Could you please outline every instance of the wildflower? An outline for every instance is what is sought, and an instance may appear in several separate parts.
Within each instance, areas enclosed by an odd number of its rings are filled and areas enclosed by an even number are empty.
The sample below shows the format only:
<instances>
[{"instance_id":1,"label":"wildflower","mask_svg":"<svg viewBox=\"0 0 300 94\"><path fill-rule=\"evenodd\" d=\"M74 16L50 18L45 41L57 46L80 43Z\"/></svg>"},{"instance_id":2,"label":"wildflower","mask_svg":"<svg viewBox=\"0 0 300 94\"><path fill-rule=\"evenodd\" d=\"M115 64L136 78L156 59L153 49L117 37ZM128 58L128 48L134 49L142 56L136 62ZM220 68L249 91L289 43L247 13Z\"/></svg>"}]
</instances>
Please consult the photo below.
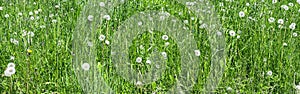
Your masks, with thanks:
<instances>
[{"instance_id":1,"label":"wildflower","mask_svg":"<svg viewBox=\"0 0 300 94\"><path fill-rule=\"evenodd\" d=\"M288 3L289 6L294 6L294 4L292 3Z\"/></svg>"},{"instance_id":2,"label":"wildflower","mask_svg":"<svg viewBox=\"0 0 300 94\"><path fill-rule=\"evenodd\" d=\"M90 41L88 41L87 44L90 48L91 47L93 46L93 43Z\"/></svg>"},{"instance_id":3,"label":"wildflower","mask_svg":"<svg viewBox=\"0 0 300 94\"><path fill-rule=\"evenodd\" d=\"M296 32L295 31L292 35L295 37L297 37L298 36Z\"/></svg>"},{"instance_id":4,"label":"wildflower","mask_svg":"<svg viewBox=\"0 0 300 94\"><path fill-rule=\"evenodd\" d=\"M29 31L27 35L31 37L33 37L35 34L34 33L30 31L30 33Z\"/></svg>"},{"instance_id":5,"label":"wildflower","mask_svg":"<svg viewBox=\"0 0 300 94\"><path fill-rule=\"evenodd\" d=\"M263 62L266 62L267 60L267 58L263 58Z\"/></svg>"},{"instance_id":6,"label":"wildflower","mask_svg":"<svg viewBox=\"0 0 300 94\"><path fill-rule=\"evenodd\" d=\"M170 43L169 42L165 42L165 46L168 46Z\"/></svg>"},{"instance_id":7,"label":"wildflower","mask_svg":"<svg viewBox=\"0 0 300 94\"><path fill-rule=\"evenodd\" d=\"M245 14L242 10L240 13L239 11L239 16L242 17L246 16L245 15Z\"/></svg>"},{"instance_id":8,"label":"wildflower","mask_svg":"<svg viewBox=\"0 0 300 94\"><path fill-rule=\"evenodd\" d=\"M110 41L106 40L105 39L105 44L109 45L110 43Z\"/></svg>"},{"instance_id":9,"label":"wildflower","mask_svg":"<svg viewBox=\"0 0 300 94\"><path fill-rule=\"evenodd\" d=\"M184 20L184 23L187 24L188 24L188 20Z\"/></svg>"},{"instance_id":10,"label":"wildflower","mask_svg":"<svg viewBox=\"0 0 300 94\"><path fill-rule=\"evenodd\" d=\"M59 5L55 5L55 9L56 7L57 9L61 6Z\"/></svg>"},{"instance_id":11,"label":"wildflower","mask_svg":"<svg viewBox=\"0 0 300 94\"><path fill-rule=\"evenodd\" d=\"M300 4L300 0L296 0L298 1L296 2Z\"/></svg>"},{"instance_id":12,"label":"wildflower","mask_svg":"<svg viewBox=\"0 0 300 94\"><path fill-rule=\"evenodd\" d=\"M267 20L271 23L273 23L275 20L275 18L271 17Z\"/></svg>"},{"instance_id":13,"label":"wildflower","mask_svg":"<svg viewBox=\"0 0 300 94\"><path fill-rule=\"evenodd\" d=\"M287 43L283 43L283 46L287 46Z\"/></svg>"},{"instance_id":14,"label":"wildflower","mask_svg":"<svg viewBox=\"0 0 300 94\"><path fill-rule=\"evenodd\" d=\"M10 56L10 60L14 60L16 58L14 56Z\"/></svg>"},{"instance_id":15,"label":"wildflower","mask_svg":"<svg viewBox=\"0 0 300 94\"><path fill-rule=\"evenodd\" d=\"M228 91L232 91L233 89L231 87L227 87L226 90Z\"/></svg>"},{"instance_id":16,"label":"wildflower","mask_svg":"<svg viewBox=\"0 0 300 94\"><path fill-rule=\"evenodd\" d=\"M142 22L138 22L138 25L141 26L142 24Z\"/></svg>"},{"instance_id":17,"label":"wildflower","mask_svg":"<svg viewBox=\"0 0 300 94\"><path fill-rule=\"evenodd\" d=\"M162 38L164 40L168 40L168 36L167 35L163 35Z\"/></svg>"},{"instance_id":18,"label":"wildflower","mask_svg":"<svg viewBox=\"0 0 300 94\"><path fill-rule=\"evenodd\" d=\"M167 57L167 53L166 52L162 52L161 54L165 59Z\"/></svg>"},{"instance_id":19,"label":"wildflower","mask_svg":"<svg viewBox=\"0 0 300 94\"><path fill-rule=\"evenodd\" d=\"M55 20L52 20L52 23L57 23L57 20L53 19Z\"/></svg>"},{"instance_id":20,"label":"wildflower","mask_svg":"<svg viewBox=\"0 0 300 94\"><path fill-rule=\"evenodd\" d=\"M90 21L93 21L94 16L92 15L90 15L86 18Z\"/></svg>"},{"instance_id":21,"label":"wildflower","mask_svg":"<svg viewBox=\"0 0 300 94\"><path fill-rule=\"evenodd\" d=\"M250 6L250 3L246 3L246 6Z\"/></svg>"},{"instance_id":22,"label":"wildflower","mask_svg":"<svg viewBox=\"0 0 300 94\"><path fill-rule=\"evenodd\" d=\"M143 84L142 83L141 81L137 81L136 84L137 85L139 86Z\"/></svg>"},{"instance_id":23,"label":"wildflower","mask_svg":"<svg viewBox=\"0 0 300 94\"><path fill-rule=\"evenodd\" d=\"M49 14L49 16L51 19L54 15L55 14Z\"/></svg>"},{"instance_id":24,"label":"wildflower","mask_svg":"<svg viewBox=\"0 0 300 94\"><path fill-rule=\"evenodd\" d=\"M81 66L83 70L88 71L90 69L90 65L87 63L83 63Z\"/></svg>"},{"instance_id":25,"label":"wildflower","mask_svg":"<svg viewBox=\"0 0 300 94\"><path fill-rule=\"evenodd\" d=\"M105 3L104 2L100 2L99 5L99 6L104 7L105 5Z\"/></svg>"},{"instance_id":26,"label":"wildflower","mask_svg":"<svg viewBox=\"0 0 300 94\"><path fill-rule=\"evenodd\" d=\"M272 0L273 5L274 4L277 3L277 0Z\"/></svg>"},{"instance_id":27,"label":"wildflower","mask_svg":"<svg viewBox=\"0 0 300 94\"><path fill-rule=\"evenodd\" d=\"M11 75L15 74L16 71L14 67L8 67L4 72L4 76L10 77Z\"/></svg>"},{"instance_id":28,"label":"wildflower","mask_svg":"<svg viewBox=\"0 0 300 94\"><path fill-rule=\"evenodd\" d=\"M272 71L268 71L267 74L268 76L272 76Z\"/></svg>"},{"instance_id":29,"label":"wildflower","mask_svg":"<svg viewBox=\"0 0 300 94\"><path fill-rule=\"evenodd\" d=\"M200 50L194 50L194 52L196 56L200 56Z\"/></svg>"},{"instance_id":30,"label":"wildflower","mask_svg":"<svg viewBox=\"0 0 300 94\"><path fill-rule=\"evenodd\" d=\"M35 10L34 12L35 14L39 14L39 11Z\"/></svg>"},{"instance_id":31,"label":"wildflower","mask_svg":"<svg viewBox=\"0 0 300 94\"><path fill-rule=\"evenodd\" d=\"M38 9L38 12L42 12L42 9Z\"/></svg>"},{"instance_id":32,"label":"wildflower","mask_svg":"<svg viewBox=\"0 0 300 94\"><path fill-rule=\"evenodd\" d=\"M28 54L29 53L30 53L34 52L30 49L27 49Z\"/></svg>"},{"instance_id":33,"label":"wildflower","mask_svg":"<svg viewBox=\"0 0 300 94\"><path fill-rule=\"evenodd\" d=\"M235 31L231 30L229 32L230 37L231 36L235 36L236 35Z\"/></svg>"},{"instance_id":34,"label":"wildflower","mask_svg":"<svg viewBox=\"0 0 300 94\"><path fill-rule=\"evenodd\" d=\"M240 39L240 36L238 34L237 39Z\"/></svg>"},{"instance_id":35,"label":"wildflower","mask_svg":"<svg viewBox=\"0 0 300 94\"><path fill-rule=\"evenodd\" d=\"M9 14L5 14L4 16L5 18L9 18L10 15Z\"/></svg>"},{"instance_id":36,"label":"wildflower","mask_svg":"<svg viewBox=\"0 0 300 94\"><path fill-rule=\"evenodd\" d=\"M108 15L104 15L103 18L107 20L110 20L112 18Z\"/></svg>"},{"instance_id":37,"label":"wildflower","mask_svg":"<svg viewBox=\"0 0 300 94\"><path fill-rule=\"evenodd\" d=\"M292 24L288 27L293 30L296 28L296 23L290 23Z\"/></svg>"},{"instance_id":38,"label":"wildflower","mask_svg":"<svg viewBox=\"0 0 300 94\"><path fill-rule=\"evenodd\" d=\"M281 5L281 9L282 8L286 10L288 10L290 8L286 5Z\"/></svg>"},{"instance_id":39,"label":"wildflower","mask_svg":"<svg viewBox=\"0 0 300 94\"><path fill-rule=\"evenodd\" d=\"M150 60L146 60L147 65L148 64L151 64L151 61Z\"/></svg>"},{"instance_id":40,"label":"wildflower","mask_svg":"<svg viewBox=\"0 0 300 94\"><path fill-rule=\"evenodd\" d=\"M278 19L278 23L280 24L284 24L284 20L282 19Z\"/></svg>"},{"instance_id":41,"label":"wildflower","mask_svg":"<svg viewBox=\"0 0 300 94\"><path fill-rule=\"evenodd\" d=\"M35 19L33 15L32 17L31 15L30 20L34 20Z\"/></svg>"},{"instance_id":42,"label":"wildflower","mask_svg":"<svg viewBox=\"0 0 300 94\"><path fill-rule=\"evenodd\" d=\"M137 63L141 63L142 62L142 58L141 57L137 57L136 60Z\"/></svg>"},{"instance_id":43,"label":"wildflower","mask_svg":"<svg viewBox=\"0 0 300 94\"><path fill-rule=\"evenodd\" d=\"M20 16L24 15L20 12L17 14Z\"/></svg>"},{"instance_id":44,"label":"wildflower","mask_svg":"<svg viewBox=\"0 0 300 94\"><path fill-rule=\"evenodd\" d=\"M30 10L29 15L33 15L33 11L32 13Z\"/></svg>"},{"instance_id":45,"label":"wildflower","mask_svg":"<svg viewBox=\"0 0 300 94\"><path fill-rule=\"evenodd\" d=\"M104 41L105 40L105 36L101 34L99 37L100 42L101 41Z\"/></svg>"},{"instance_id":46,"label":"wildflower","mask_svg":"<svg viewBox=\"0 0 300 94\"><path fill-rule=\"evenodd\" d=\"M15 65L14 63L9 63L7 66L7 68L12 67L13 67L14 69Z\"/></svg>"},{"instance_id":47,"label":"wildflower","mask_svg":"<svg viewBox=\"0 0 300 94\"><path fill-rule=\"evenodd\" d=\"M16 45L20 44L19 43L19 41L15 39L12 38L10 39L11 43L12 43Z\"/></svg>"},{"instance_id":48,"label":"wildflower","mask_svg":"<svg viewBox=\"0 0 300 94\"><path fill-rule=\"evenodd\" d=\"M295 88L296 90L300 90L300 85L296 85Z\"/></svg>"},{"instance_id":49,"label":"wildflower","mask_svg":"<svg viewBox=\"0 0 300 94\"><path fill-rule=\"evenodd\" d=\"M3 10L3 7L0 6L0 10Z\"/></svg>"}]
</instances>

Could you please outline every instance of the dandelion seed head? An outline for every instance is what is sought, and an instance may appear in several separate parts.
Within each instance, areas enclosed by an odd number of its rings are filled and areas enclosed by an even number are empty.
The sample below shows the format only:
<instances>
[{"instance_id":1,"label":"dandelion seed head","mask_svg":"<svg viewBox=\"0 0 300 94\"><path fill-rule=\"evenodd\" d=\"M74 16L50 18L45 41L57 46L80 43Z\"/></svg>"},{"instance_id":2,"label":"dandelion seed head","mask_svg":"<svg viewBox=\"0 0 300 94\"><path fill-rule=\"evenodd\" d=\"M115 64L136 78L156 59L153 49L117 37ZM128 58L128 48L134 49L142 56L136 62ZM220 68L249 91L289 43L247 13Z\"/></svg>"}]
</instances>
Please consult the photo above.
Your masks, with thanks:
<instances>
[{"instance_id":1,"label":"dandelion seed head","mask_svg":"<svg viewBox=\"0 0 300 94\"><path fill-rule=\"evenodd\" d=\"M142 58L141 57L137 57L136 60L137 63L141 63L142 62Z\"/></svg>"},{"instance_id":2,"label":"dandelion seed head","mask_svg":"<svg viewBox=\"0 0 300 94\"><path fill-rule=\"evenodd\" d=\"M272 76L273 72L272 74L272 71L268 71L267 74L268 76Z\"/></svg>"},{"instance_id":3,"label":"dandelion seed head","mask_svg":"<svg viewBox=\"0 0 300 94\"><path fill-rule=\"evenodd\" d=\"M110 20L111 19L110 15L104 15L103 18L107 20Z\"/></svg>"},{"instance_id":4,"label":"dandelion seed head","mask_svg":"<svg viewBox=\"0 0 300 94\"><path fill-rule=\"evenodd\" d=\"M194 50L195 56L200 56L201 55L200 50Z\"/></svg>"},{"instance_id":5,"label":"dandelion seed head","mask_svg":"<svg viewBox=\"0 0 300 94\"><path fill-rule=\"evenodd\" d=\"M235 36L236 35L235 31L231 30L229 32L230 37L231 36Z\"/></svg>"},{"instance_id":6,"label":"dandelion seed head","mask_svg":"<svg viewBox=\"0 0 300 94\"><path fill-rule=\"evenodd\" d=\"M105 40L105 44L109 45L110 43L110 41L109 40Z\"/></svg>"},{"instance_id":7,"label":"dandelion seed head","mask_svg":"<svg viewBox=\"0 0 300 94\"><path fill-rule=\"evenodd\" d=\"M9 14L5 14L4 16L5 18L9 18L11 16Z\"/></svg>"},{"instance_id":8,"label":"dandelion seed head","mask_svg":"<svg viewBox=\"0 0 300 94\"><path fill-rule=\"evenodd\" d=\"M295 31L292 35L295 37L299 36L298 35Z\"/></svg>"},{"instance_id":9,"label":"dandelion seed head","mask_svg":"<svg viewBox=\"0 0 300 94\"><path fill-rule=\"evenodd\" d=\"M93 21L94 17L93 15L88 15L87 19L89 20L87 21Z\"/></svg>"},{"instance_id":10,"label":"dandelion seed head","mask_svg":"<svg viewBox=\"0 0 300 94\"><path fill-rule=\"evenodd\" d=\"M105 35L102 35L102 33L99 37L100 42L101 41L104 41L105 39Z\"/></svg>"},{"instance_id":11,"label":"dandelion seed head","mask_svg":"<svg viewBox=\"0 0 300 94\"><path fill-rule=\"evenodd\" d=\"M90 65L87 63L83 63L81 66L84 71L88 71L90 69Z\"/></svg>"},{"instance_id":12,"label":"dandelion seed head","mask_svg":"<svg viewBox=\"0 0 300 94\"><path fill-rule=\"evenodd\" d=\"M275 18L271 17L267 20L271 23L275 22Z\"/></svg>"},{"instance_id":13,"label":"dandelion seed head","mask_svg":"<svg viewBox=\"0 0 300 94\"><path fill-rule=\"evenodd\" d=\"M152 63L151 60L146 60L147 65L148 64L151 64Z\"/></svg>"},{"instance_id":14,"label":"dandelion seed head","mask_svg":"<svg viewBox=\"0 0 300 94\"><path fill-rule=\"evenodd\" d=\"M163 35L162 38L164 40L168 40L168 36L167 35Z\"/></svg>"},{"instance_id":15,"label":"dandelion seed head","mask_svg":"<svg viewBox=\"0 0 300 94\"><path fill-rule=\"evenodd\" d=\"M245 17L245 13L242 11L239 12L239 17Z\"/></svg>"},{"instance_id":16,"label":"dandelion seed head","mask_svg":"<svg viewBox=\"0 0 300 94\"><path fill-rule=\"evenodd\" d=\"M104 7L105 5L105 3L104 2L100 2L99 5L100 7Z\"/></svg>"},{"instance_id":17,"label":"dandelion seed head","mask_svg":"<svg viewBox=\"0 0 300 94\"><path fill-rule=\"evenodd\" d=\"M278 23L280 24L284 24L284 20L282 19L278 19Z\"/></svg>"},{"instance_id":18,"label":"dandelion seed head","mask_svg":"<svg viewBox=\"0 0 300 94\"><path fill-rule=\"evenodd\" d=\"M13 67L14 69L15 65L15 64L11 62L12 63L8 63L7 67Z\"/></svg>"}]
</instances>

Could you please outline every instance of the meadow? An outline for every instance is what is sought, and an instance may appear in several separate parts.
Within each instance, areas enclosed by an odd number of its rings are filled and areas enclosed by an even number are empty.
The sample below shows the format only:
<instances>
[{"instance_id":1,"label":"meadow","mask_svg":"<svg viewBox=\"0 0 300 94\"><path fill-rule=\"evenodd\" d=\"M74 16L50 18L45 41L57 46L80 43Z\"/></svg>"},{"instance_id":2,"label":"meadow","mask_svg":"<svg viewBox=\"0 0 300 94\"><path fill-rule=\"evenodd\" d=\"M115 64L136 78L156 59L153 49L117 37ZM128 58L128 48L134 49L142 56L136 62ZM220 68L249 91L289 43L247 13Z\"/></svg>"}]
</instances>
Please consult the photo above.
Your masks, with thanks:
<instances>
[{"instance_id":1,"label":"meadow","mask_svg":"<svg viewBox=\"0 0 300 94\"><path fill-rule=\"evenodd\" d=\"M109 6L111 2L91 0L0 0L0 94L7 94L102 94L113 93L120 94L149 94L179 93L183 92L197 94L201 93L234 94L254 94L258 93L293 94L300 93L300 42L299 35L300 0L209 0L211 7L215 12L214 16L193 17L198 13L191 12L187 6L192 6L197 3L190 2L180 3L182 0L144 0L118 1L123 3L115 7L105 8L111 13L98 15L98 8ZM186 31L190 32L192 37L185 38L177 37L160 30L147 30L142 32L135 28L146 26L163 27L169 23L163 21L159 24L148 25L134 20L144 19L138 13L147 14L150 10L154 10L165 15L171 15L181 21L183 28L177 30L178 26L170 27L164 30L174 29L175 34L182 34ZM215 33L219 35L213 42L210 36L215 29L209 27L215 23L206 22L215 17L222 31ZM224 62L214 63L216 54L212 49L218 43L224 52L216 58L224 58ZM136 81L130 81L130 79L140 79L131 75L143 75L154 77L144 82ZM130 37L118 32L123 23L131 25L123 27L124 32L132 32ZM126 71L127 66L139 73L135 74ZM186 51L191 51L192 55L182 55ZM208 80L215 82L207 85ZM86 24L93 22L102 24ZM193 60L197 62L191 62L185 60ZM153 72L159 74L146 74ZM200 2L206 0L194 0ZM102 21L96 21L101 17ZM116 62L127 62L125 64ZM85 39L87 35L90 39ZM177 90L177 86L182 88Z\"/></svg>"}]
</instances>

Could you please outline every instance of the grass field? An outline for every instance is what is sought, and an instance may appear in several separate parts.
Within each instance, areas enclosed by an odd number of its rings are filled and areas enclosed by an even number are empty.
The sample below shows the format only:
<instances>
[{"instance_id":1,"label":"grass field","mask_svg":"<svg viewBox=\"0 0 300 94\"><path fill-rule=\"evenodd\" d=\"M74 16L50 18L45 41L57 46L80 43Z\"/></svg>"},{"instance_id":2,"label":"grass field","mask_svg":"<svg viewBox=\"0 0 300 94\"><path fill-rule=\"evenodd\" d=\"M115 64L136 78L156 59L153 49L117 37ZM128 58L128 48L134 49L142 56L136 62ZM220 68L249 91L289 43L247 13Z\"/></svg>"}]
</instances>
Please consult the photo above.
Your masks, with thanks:
<instances>
[{"instance_id":1,"label":"grass field","mask_svg":"<svg viewBox=\"0 0 300 94\"><path fill-rule=\"evenodd\" d=\"M163 94L169 91L178 93L179 91L199 94L200 93L236 94L243 93L247 94L260 93L292 94L300 93L300 37L299 39L300 30L299 26L300 22L300 0L209 0L210 4L214 6L215 13L222 28L223 36L224 40L214 40L225 45L224 47L226 64L217 72L221 74L221 78L209 78L213 64L212 56L216 55L210 49L214 47L210 37L211 32L204 28L210 23L200 19L210 19L209 15L202 18L193 18L198 13L190 12L186 6L193 3L187 3L181 4L175 0L136 0L126 1L118 6L107 10L111 11L108 15L100 16L106 19L101 21L101 25L90 25L98 28L92 29L86 28L88 22L97 20L99 16L92 16L88 13L95 14L100 11L91 11L94 7L90 5L89 0L0 0L0 94L75 94L90 93L94 92L123 94L150 93ZM141 17L134 14L149 10L164 11L180 20L189 30L195 40L195 49L191 49L194 54L191 58L200 61L193 64L190 70L197 66L197 71L188 72L186 73L197 74L197 78L186 77L190 81L195 84L191 87L185 86L181 86L182 90L175 87L181 77L185 78L182 74L184 64L190 64L189 61L181 61L188 58L183 58L181 49L188 49L189 46L180 47L181 44L187 44L190 42L175 42L179 40L185 41L185 39L174 37L162 31L155 30L139 34L137 36L128 38L130 43L124 42L124 44L122 39L116 42L113 35L118 35L117 28L123 24L133 15L133 19ZM157 70L163 74L155 75L146 74L149 76L154 76L158 80L149 83L136 81L133 83L124 77L129 75L125 69L117 69L119 63L114 62L117 60L121 62L126 61L131 68L142 74ZM122 52L123 49L114 48L118 44L125 47L126 59L113 57L122 55L113 55L112 49ZM216 87L210 91L205 86L210 79L217 79ZM82 36L90 36L89 42L82 41ZM107 6L110 4L99 2L94 5L103 6ZM135 28L142 27L142 23L130 23L130 21L126 24L140 25ZM161 54L163 58L156 58L156 56ZM92 47L87 50L80 47ZM92 82L90 82L85 78L91 78ZM86 55L85 52L93 55ZM132 32L130 28L127 32ZM160 68L164 69L162 72Z\"/></svg>"}]
</instances>

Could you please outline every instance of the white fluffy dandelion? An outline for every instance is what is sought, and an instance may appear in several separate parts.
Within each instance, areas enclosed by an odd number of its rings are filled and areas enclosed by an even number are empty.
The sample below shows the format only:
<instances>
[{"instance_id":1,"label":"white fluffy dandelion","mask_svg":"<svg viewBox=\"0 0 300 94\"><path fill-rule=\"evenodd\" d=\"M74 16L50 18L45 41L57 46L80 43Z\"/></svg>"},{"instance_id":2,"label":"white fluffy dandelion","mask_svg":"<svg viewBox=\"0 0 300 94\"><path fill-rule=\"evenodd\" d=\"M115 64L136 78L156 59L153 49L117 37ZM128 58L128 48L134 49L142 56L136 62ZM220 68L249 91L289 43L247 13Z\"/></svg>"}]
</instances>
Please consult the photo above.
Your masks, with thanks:
<instances>
[{"instance_id":1,"label":"white fluffy dandelion","mask_svg":"<svg viewBox=\"0 0 300 94\"><path fill-rule=\"evenodd\" d=\"M200 50L194 50L194 52L196 56L200 56Z\"/></svg>"},{"instance_id":2,"label":"white fluffy dandelion","mask_svg":"<svg viewBox=\"0 0 300 94\"><path fill-rule=\"evenodd\" d=\"M281 8L285 9L283 10L288 10L290 8L286 5L281 5Z\"/></svg>"},{"instance_id":3,"label":"white fluffy dandelion","mask_svg":"<svg viewBox=\"0 0 300 94\"><path fill-rule=\"evenodd\" d=\"M231 36L235 36L236 35L235 31L231 30L229 32L230 37Z\"/></svg>"},{"instance_id":4,"label":"white fluffy dandelion","mask_svg":"<svg viewBox=\"0 0 300 94\"><path fill-rule=\"evenodd\" d=\"M14 68L15 66L15 64L11 62L12 63L8 63L7 68L12 67Z\"/></svg>"},{"instance_id":5,"label":"white fluffy dandelion","mask_svg":"<svg viewBox=\"0 0 300 94\"><path fill-rule=\"evenodd\" d=\"M239 12L239 17L245 17L245 13L242 11Z\"/></svg>"},{"instance_id":6,"label":"white fluffy dandelion","mask_svg":"<svg viewBox=\"0 0 300 94\"><path fill-rule=\"evenodd\" d=\"M267 20L271 23L275 22L275 18L271 17Z\"/></svg>"},{"instance_id":7,"label":"white fluffy dandelion","mask_svg":"<svg viewBox=\"0 0 300 94\"><path fill-rule=\"evenodd\" d=\"M277 3L277 0L272 0L273 5L274 4Z\"/></svg>"},{"instance_id":8,"label":"white fluffy dandelion","mask_svg":"<svg viewBox=\"0 0 300 94\"><path fill-rule=\"evenodd\" d=\"M227 87L226 90L228 91L232 91L233 89L231 87Z\"/></svg>"},{"instance_id":9,"label":"white fluffy dandelion","mask_svg":"<svg viewBox=\"0 0 300 94\"><path fill-rule=\"evenodd\" d=\"M10 56L10 60L15 60L15 57L14 56Z\"/></svg>"},{"instance_id":10,"label":"white fluffy dandelion","mask_svg":"<svg viewBox=\"0 0 300 94\"><path fill-rule=\"evenodd\" d=\"M90 65L88 63L84 63L81 65L82 69L86 71L90 69Z\"/></svg>"},{"instance_id":11,"label":"white fluffy dandelion","mask_svg":"<svg viewBox=\"0 0 300 94\"><path fill-rule=\"evenodd\" d=\"M272 74L272 71L268 71L267 74L268 76L272 76L273 72Z\"/></svg>"},{"instance_id":12,"label":"white fluffy dandelion","mask_svg":"<svg viewBox=\"0 0 300 94\"><path fill-rule=\"evenodd\" d=\"M290 29L294 30L296 27L296 23L291 23L289 26Z\"/></svg>"},{"instance_id":13,"label":"white fluffy dandelion","mask_svg":"<svg viewBox=\"0 0 300 94\"><path fill-rule=\"evenodd\" d=\"M168 46L170 43L169 42L165 42L165 46Z\"/></svg>"},{"instance_id":14,"label":"white fluffy dandelion","mask_svg":"<svg viewBox=\"0 0 300 94\"><path fill-rule=\"evenodd\" d=\"M296 90L300 90L300 85L296 85L295 88Z\"/></svg>"},{"instance_id":15,"label":"white fluffy dandelion","mask_svg":"<svg viewBox=\"0 0 300 94\"><path fill-rule=\"evenodd\" d=\"M163 35L162 38L164 40L168 40L168 36L167 35Z\"/></svg>"},{"instance_id":16,"label":"white fluffy dandelion","mask_svg":"<svg viewBox=\"0 0 300 94\"><path fill-rule=\"evenodd\" d=\"M287 43L283 43L283 46L288 46L288 44Z\"/></svg>"},{"instance_id":17,"label":"white fluffy dandelion","mask_svg":"<svg viewBox=\"0 0 300 94\"><path fill-rule=\"evenodd\" d=\"M4 8L0 6L0 11L4 10L2 9Z\"/></svg>"},{"instance_id":18,"label":"white fluffy dandelion","mask_svg":"<svg viewBox=\"0 0 300 94\"><path fill-rule=\"evenodd\" d=\"M100 42L101 41L104 41L105 39L105 35L102 35L102 33L99 37Z\"/></svg>"},{"instance_id":19,"label":"white fluffy dandelion","mask_svg":"<svg viewBox=\"0 0 300 94\"><path fill-rule=\"evenodd\" d=\"M16 71L14 67L8 67L4 72L4 76L10 77L11 76L14 74L15 74Z\"/></svg>"},{"instance_id":20,"label":"white fluffy dandelion","mask_svg":"<svg viewBox=\"0 0 300 94\"><path fill-rule=\"evenodd\" d=\"M100 7L104 7L105 5L105 3L104 2L100 2L99 5Z\"/></svg>"},{"instance_id":21,"label":"white fluffy dandelion","mask_svg":"<svg viewBox=\"0 0 300 94\"><path fill-rule=\"evenodd\" d=\"M295 31L292 35L295 37L299 36L298 35Z\"/></svg>"},{"instance_id":22,"label":"white fluffy dandelion","mask_svg":"<svg viewBox=\"0 0 300 94\"><path fill-rule=\"evenodd\" d=\"M93 15L88 15L87 19L89 20L87 21L93 21L94 17Z\"/></svg>"},{"instance_id":23,"label":"white fluffy dandelion","mask_svg":"<svg viewBox=\"0 0 300 94\"><path fill-rule=\"evenodd\" d=\"M9 18L11 16L9 14L5 14L4 16L5 18Z\"/></svg>"},{"instance_id":24,"label":"white fluffy dandelion","mask_svg":"<svg viewBox=\"0 0 300 94\"><path fill-rule=\"evenodd\" d=\"M105 44L109 45L110 43L110 41L109 40L105 40Z\"/></svg>"},{"instance_id":25,"label":"white fluffy dandelion","mask_svg":"<svg viewBox=\"0 0 300 94\"><path fill-rule=\"evenodd\" d=\"M103 18L107 20L110 20L111 19L110 15L104 15Z\"/></svg>"},{"instance_id":26,"label":"white fluffy dandelion","mask_svg":"<svg viewBox=\"0 0 300 94\"><path fill-rule=\"evenodd\" d=\"M161 55L165 58L167 58L167 53L165 52L161 52Z\"/></svg>"},{"instance_id":27,"label":"white fluffy dandelion","mask_svg":"<svg viewBox=\"0 0 300 94\"><path fill-rule=\"evenodd\" d=\"M143 84L142 83L141 81L137 81L136 84L137 85L139 86Z\"/></svg>"},{"instance_id":28,"label":"white fluffy dandelion","mask_svg":"<svg viewBox=\"0 0 300 94\"><path fill-rule=\"evenodd\" d=\"M137 63L141 63L142 62L142 58L141 57L137 57L136 60Z\"/></svg>"},{"instance_id":29,"label":"white fluffy dandelion","mask_svg":"<svg viewBox=\"0 0 300 94\"><path fill-rule=\"evenodd\" d=\"M278 23L280 24L284 24L284 20L282 19L278 19Z\"/></svg>"},{"instance_id":30,"label":"white fluffy dandelion","mask_svg":"<svg viewBox=\"0 0 300 94\"><path fill-rule=\"evenodd\" d=\"M146 60L147 65L148 64L151 64L152 63L151 60Z\"/></svg>"},{"instance_id":31,"label":"white fluffy dandelion","mask_svg":"<svg viewBox=\"0 0 300 94\"><path fill-rule=\"evenodd\" d=\"M35 33L34 35L34 32L31 32L31 31L27 33L28 36L33 37L34 37Z\"/></svg>"},{"instance_id":32,"label":"white fluffy dandelion","mask_svg":"<svg viewBox=\"0 0 300 94\"><path fill-rule=\"evenodd\" d=\"M138 24L140 27L143 23L142 22L138 22Z\"/></svg>"},{"instance_id":33,"label":"white fluffy dandelion","mask_svg":"<svg viewBox=\"0 0 300 94\"><path fill-rule=\"evenodd\" d=\"M10 39L11 43L12 43L16 45L20 44L19 43L19 41L15 39L12 38Z\"/></svg>"}]
</instances>

